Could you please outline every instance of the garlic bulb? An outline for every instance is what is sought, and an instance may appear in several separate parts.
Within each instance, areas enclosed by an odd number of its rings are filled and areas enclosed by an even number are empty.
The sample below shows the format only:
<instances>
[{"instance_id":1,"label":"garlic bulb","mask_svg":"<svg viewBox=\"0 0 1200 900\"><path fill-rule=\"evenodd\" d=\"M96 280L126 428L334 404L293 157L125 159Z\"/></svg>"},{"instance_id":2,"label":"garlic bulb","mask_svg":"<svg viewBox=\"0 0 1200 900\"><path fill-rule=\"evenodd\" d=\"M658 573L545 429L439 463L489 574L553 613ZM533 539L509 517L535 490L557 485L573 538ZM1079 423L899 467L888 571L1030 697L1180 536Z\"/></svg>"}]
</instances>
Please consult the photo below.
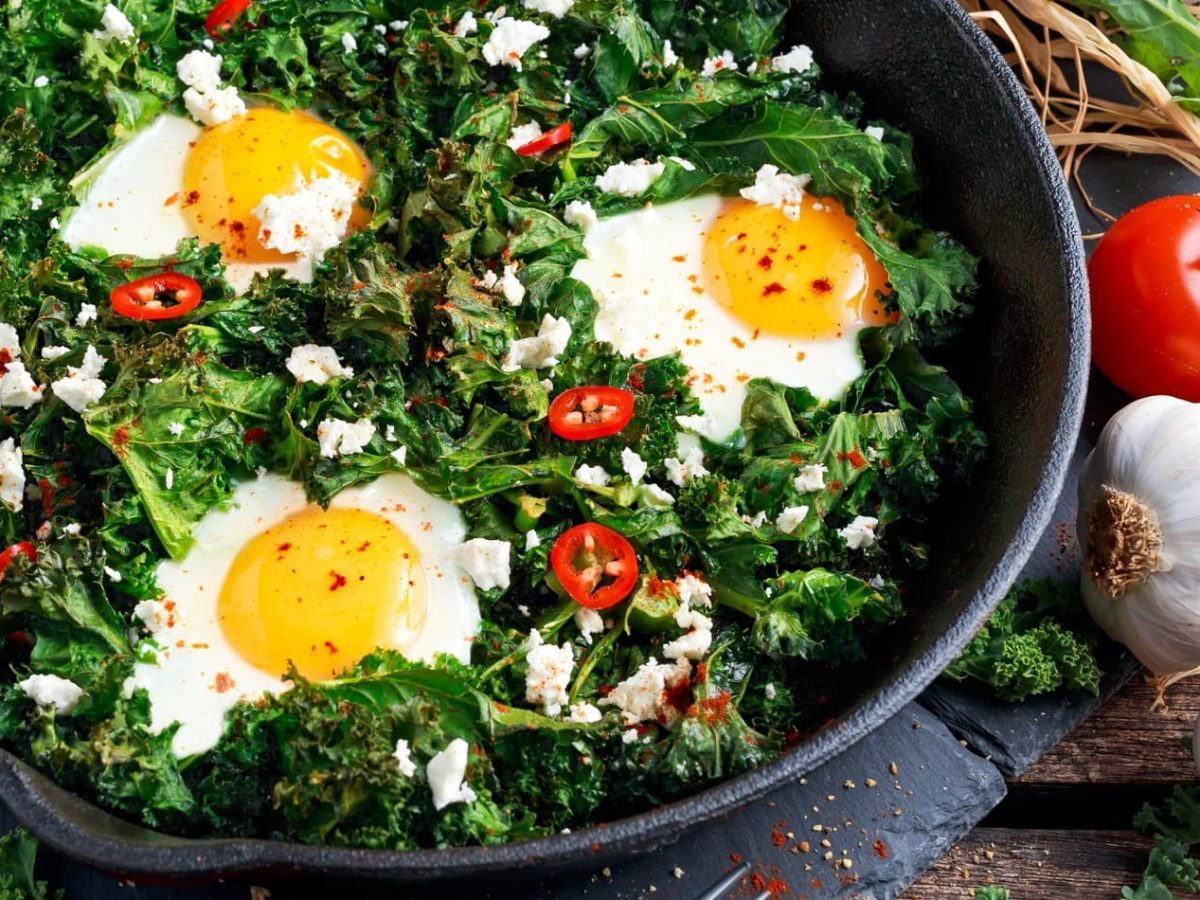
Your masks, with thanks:
<instances>
[{"instance_id":1,"label":"garlic bulb","mask_svg":"<svg viewBox=\"0 0 1200 900\"><path fill-rule=\"evenodd\" d=\"M1083 552L1082 595L1090 614L1111 638L1125 644L1142 663L1160 678L1200 668L1200 405L1165 396L1151 396L1127 405L1108 422L1080 475L1078 527Z\"/></svg>"}]
</instances>

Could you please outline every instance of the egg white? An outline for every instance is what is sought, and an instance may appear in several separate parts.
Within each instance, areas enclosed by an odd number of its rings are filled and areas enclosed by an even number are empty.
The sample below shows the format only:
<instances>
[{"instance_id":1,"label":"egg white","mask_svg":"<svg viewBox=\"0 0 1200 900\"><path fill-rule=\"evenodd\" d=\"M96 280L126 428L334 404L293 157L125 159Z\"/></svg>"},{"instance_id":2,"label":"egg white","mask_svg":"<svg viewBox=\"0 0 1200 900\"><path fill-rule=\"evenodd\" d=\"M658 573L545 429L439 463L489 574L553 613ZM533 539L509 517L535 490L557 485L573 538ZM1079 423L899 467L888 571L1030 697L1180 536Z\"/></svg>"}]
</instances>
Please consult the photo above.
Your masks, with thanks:
<instances>
[{"instance_id":1,"label":"egg white","mask_svg":"<svg viewBox=\"0 0 1200 900\"><path fill-rule=\"evenodd\" d=\"M79 206L68 215L59 234L73 250L88 246L100 247L109 254L129 254L147 258L169 257L174 252L179 241L194 235L185 213L184 170L193 143L199 139L203 129L188 119L163 113L77 176L74 186ZM245 293L256 274L265 274L272 269L282 269L288 278L306 283L313 279L312 261L300 257L294 260L266 263L226 262L224 276L238 294Z\"/></svg>"},{"instance_id":2,"label":"egg white","mask_svg":"<svg viewBox=\"0 0 1200 900\"><path fill-rule=\"evenodd\" d=\"M706 415L700 430L712 440L725 441L738 429L748 378L767 377L791 387L806 387L822 400L839 397L863 369L854 328L847 328L839 339L815 340L755 333L754 327L736 317L712 295L693 290L703 287L704 236L725 202L722 197L709 195L642 209L604 219L590 229L583 244L588 257L576 263L571 275L589 285L598 301L595 337L612 343L619 353L645 359L678 352L694 376L692 387Z\"/></svg>"},{"instance_id":3,"label":"egg white","mask_svg":"<svg viewBox=\"0 0 1200 900\"><path fill-rule=\"evenodd\" d=\"M218 601L225 578L242 547L257 534L310 506L301 485L277 475L267 474L237 486L230 509L210 511L193 529L195 544L183 560L160 562L155 574L164 596L153 604L152 639L139 644L139 650L153 649L154 662L138 662L126 685L127 693L143 687L150 695L153 731L157 732L178 721L182 725L173 737L172 750L179 758L208 750L220 740L227 712L238 702L287 691L291 683L267 674L242 658L224 639L218 615ZM360 509L388 519L406 534L419 553L429 590L427 612L418 630L397 632L392 647L413 660L432 661L439 653L448 653L467 663L480 620L478 603L470 577L452 561L452 552L465 538L467 528L457 507L420 489L406 474L388 474L368 485L343 490L331 503L334 508Z\"/></svg>"}]
</instances>

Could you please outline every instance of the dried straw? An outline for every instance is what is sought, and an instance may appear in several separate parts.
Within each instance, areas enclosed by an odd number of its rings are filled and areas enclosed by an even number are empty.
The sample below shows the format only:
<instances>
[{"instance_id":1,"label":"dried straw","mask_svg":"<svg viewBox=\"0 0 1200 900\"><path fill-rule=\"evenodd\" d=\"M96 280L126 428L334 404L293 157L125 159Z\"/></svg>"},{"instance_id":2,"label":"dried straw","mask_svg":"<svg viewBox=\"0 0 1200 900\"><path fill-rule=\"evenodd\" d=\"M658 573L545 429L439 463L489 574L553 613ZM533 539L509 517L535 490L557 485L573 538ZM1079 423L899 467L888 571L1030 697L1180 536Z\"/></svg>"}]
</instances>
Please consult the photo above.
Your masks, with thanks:
<instances>
[{"instance_id":1,"label":"dried straw","mask_svg":"<svg viewBox=\"0 0 1200 900\"><path fill-rule=\"evenodd\" d=\"M1024 83L1063 165L1064 176L1074 180L1094 213L1111 220L1112 216L1093 207L1079 175L1079 165L1096 146L1124 153L1164 155L1200 175L1200 118L1182 108L1154 73L1124 52L1095 21L1051 0L958 0L979 26L1006 49L1004 56ZM1128 103L1096 97L1088 86L1088 62L1099 64L1120 76L1128 92ZM1200 0L1189 0L1191 12L1200 19Z\"/></svg>"}]
</instances>

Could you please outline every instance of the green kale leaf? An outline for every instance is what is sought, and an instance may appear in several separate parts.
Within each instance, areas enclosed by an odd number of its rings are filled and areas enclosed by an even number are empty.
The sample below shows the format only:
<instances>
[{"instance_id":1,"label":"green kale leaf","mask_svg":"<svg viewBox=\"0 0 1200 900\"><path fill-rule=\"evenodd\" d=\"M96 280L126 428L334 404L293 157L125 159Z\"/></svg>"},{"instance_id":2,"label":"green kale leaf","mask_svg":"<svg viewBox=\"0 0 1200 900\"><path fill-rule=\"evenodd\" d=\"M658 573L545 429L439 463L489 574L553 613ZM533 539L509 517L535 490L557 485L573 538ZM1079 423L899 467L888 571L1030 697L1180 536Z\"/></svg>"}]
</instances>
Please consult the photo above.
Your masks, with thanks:
<instances>
[{"instance_id":1,"label":"green kale leaf","mask_svg":"<svg viewBox=\"0 0 1200 900\"><path fill-rule=\"evenodd\" d=\"M38 843L35 837L23 828L17 828L0 838L0 900L60 900L65 896L62 890L50 890L46 881L35 879L35 866Z\"/></svg>"}]
</instances>

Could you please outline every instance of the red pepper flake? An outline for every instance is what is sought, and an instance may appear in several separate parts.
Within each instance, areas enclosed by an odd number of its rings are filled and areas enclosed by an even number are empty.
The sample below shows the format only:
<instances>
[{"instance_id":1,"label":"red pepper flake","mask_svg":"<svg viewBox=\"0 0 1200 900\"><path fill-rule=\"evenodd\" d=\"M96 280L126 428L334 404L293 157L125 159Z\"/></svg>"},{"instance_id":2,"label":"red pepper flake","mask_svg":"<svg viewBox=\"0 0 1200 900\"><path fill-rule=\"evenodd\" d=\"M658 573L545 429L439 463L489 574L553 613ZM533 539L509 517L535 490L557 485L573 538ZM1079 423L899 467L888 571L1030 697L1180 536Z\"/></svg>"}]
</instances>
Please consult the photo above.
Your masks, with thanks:
<instances>
[{"instance_id":1,"label":"red pepper flake","mask_svg":"<svg viewBox=\"0 0 1200 900\"><path fill-rule=\"evenodd\" d=\"M743 862L741 855L735 852L730 854L730 859L735 865L739 865Z\"/></svg>"},{"instance_id":2,"label":"red pepper flake","mask_svg":"<svg viewBox=\"0 0 1200 900\"><path fill-rule=\"evenodd\" d=\"M773 295L783 293L785 289L783 285L778 282L772 282L764 287L762 293L764 297Z\"/></svg>"},{"instance_id":3,"label":"red pepper flake","mask_svg":"<svg viewBox=\"0 0 1200 900\"><path fill-rule=\"evenodd\" d=\"M191 206L198 202L200 198L199 192L195 190L188 192L185 198L184 205L186 207Z\"/></svg>"},{"instance_id":4,"label":"red pepper flake","mask_svg":"<svg viewBox=\"0 0 1200 900\"><path fill-rule=\"evenodd\" d=\"M695 673L693 683L700 683L707 680L707 665L703 662L697 662L695 669Z\"/></svg>"},{"instance_id":5,"label":"red pepper flake","mask_svg":"<svg viewBox=\"0 0 1200 900\"><path fill-rule=\"evenodd\" d=\"M357 552L364 552L370 547L371 543L370 541L365 541L357 548Z\"/></svg>"},{"instance_id":6,"label":"red pepper flake","mask_svg":"<svg viewBox=\"0 0 1200 900\"><path fill-rule=\"evenodd\" d=\"M772 832L771 839L775 847L783 847L788 840L785 834L776 827Z\"/></svg>"},{"instance_id":7,"label":"red pepper flake","mask_svg":"<svg viewBox=\"0 0 1200 900\"><path fill-rule=\"evenodd\" d=\"M867 460L857 448L849 452L837 452L837 458L841 461L848 461L855 469L864 468L867 464Z\"/></svg>"},{"instance_id":8,"label":"red pepper flake","mask_svg":"<svg viewBox=\"0 0 1200 900\"><path fill-rule=\"evenodd\" d=\"M246 445L257 445L263 443L268 436L266 430L260 427L255 426L246 430L243 436L243 443Z\"/></svg>"},{"instance_id":9,"label":"red pepper flake","mask_svg":"<svg viewBox=\"0 0 1200 900\"><path fill-rule=\"evenodd\" d=\"M775 877L768 880L766 884L766 890L772 898L790 893L790 887L787 882L780 878Z\"/></svg>"},{"instance_id":10,"label":"red pepper flake","mask_svg":"<svg viewBox=\"0 0 1200 900\"><path fill-rule=\"evenodd\" d=\"M676 255L672 257L673 261L678 262L676 263L681 263L685 262L687 258L686 255Z\"/></svg>"},{"instance_id":11,"label":"red pepper flake","mask_svg":"<svg viewBox=\"0 0 1200 900\"><path fill-rule=\"evenodd\" d=\"M48 478L43 477L38 480L38 486L41 492L42 509L44 518L48 519L52 517L54 509L55 490Z\"/></svg>"},{"instance_id":12,"label":"red pepper flake","mask_svg":"<svg viewBox=\"0 0 1200 900\"><path fill-rule=\"evenodd\" d=\"M889 857L889 852L886 843L881 839L876 839L872 845L873 851L880 859L887 860Z\"/></svg>"},{"instance_id":13,"label":"red pepper flake","mask_svg":"<svg viewBox=\"0 0 1200 900\"><path fill-rule=\"evenodd\" d=\"M331 570L330 575L333 580L329 590L332 592L337 590L345 586L347 582L346 577L336 571Z\"/></svg>"},{"instance_id":14,"label":"red pepper flake","mask_svg":"<svg viewBox=\"0 0 1200 900\"><path fill-rule=\"evenodd\" d=\"M220 672L216 675L213 689L220 694L226 693L235 686L235 682L229 674L225 672Z\"/></svg>"},{"instance_id":15,"label":"red pepper flake","mask_svg":"<svg viewBox=\"0 0 1200 900\"><path fill-rule=\"evenodd\" d=\"M292 548L292 544L289 542L285 542L277 545L277 552L282 553L286 552Z\"/></svg>"},{"instance_id":16,"label":"red pepper flake","mask_svg":"<svg viewBox=\"0 0 1200 900\"><path fill-rule=\"evenodd\" d=\"M495 707L499 712L503 713L507 713L509 708L505 705L499 702L495 702Z\"/></svg>"},{"instance_id":17,"label":"red pepper flake","mask_svg":"<svg viewBox=\"0 0 1200 900\"><path fill-rule=\"evenodd\" d=\"M763 255L758 261L757 265L765 271L770 271L773 265L773 258L769 255Z\"/></svg>"},{"instance_id":18,"label":"red pepper flake","mask_svg":"<svg viewBox=\"0 0 1200 900\"><path fill-rule=\"evenodd\" d=\"M663 692L663 698L665 703L682 712L686 712L692 704L692 689L690 683L685 679L676 684L666 687Z\"/></svg>"},{"instance_id":19,"label":"red pepper flake","mask_svg":"<svg viewBox=\"0 0 1200 900\"><path fill-rule=\"evenodd\" d=\"M842 489L843 485L840 481L835 480L831 482L828 486L828 491L832 493Z\"/></svg>"},{"instance_id":20,"label":"red pepper flake","mask_svg":"<svg viewBox=\"0 0 1200 900\"><path fill-rule=\"evenodd\" d=\"M332 656L339 652L338 648L330 641L325 641L323 645L329 652Z\"/></svg>"},{"instance_id":21,"label":"red pepper flake","mask_svg":"<svg viewBox=\"0 0 1200 900\"><path fill-rule=\"evenodd\" d=\"M821 278L813 281L811 285L814 291L821 294L830 292L833 288L831 281L827 278Z\"/></svg>"}]
</instances>

